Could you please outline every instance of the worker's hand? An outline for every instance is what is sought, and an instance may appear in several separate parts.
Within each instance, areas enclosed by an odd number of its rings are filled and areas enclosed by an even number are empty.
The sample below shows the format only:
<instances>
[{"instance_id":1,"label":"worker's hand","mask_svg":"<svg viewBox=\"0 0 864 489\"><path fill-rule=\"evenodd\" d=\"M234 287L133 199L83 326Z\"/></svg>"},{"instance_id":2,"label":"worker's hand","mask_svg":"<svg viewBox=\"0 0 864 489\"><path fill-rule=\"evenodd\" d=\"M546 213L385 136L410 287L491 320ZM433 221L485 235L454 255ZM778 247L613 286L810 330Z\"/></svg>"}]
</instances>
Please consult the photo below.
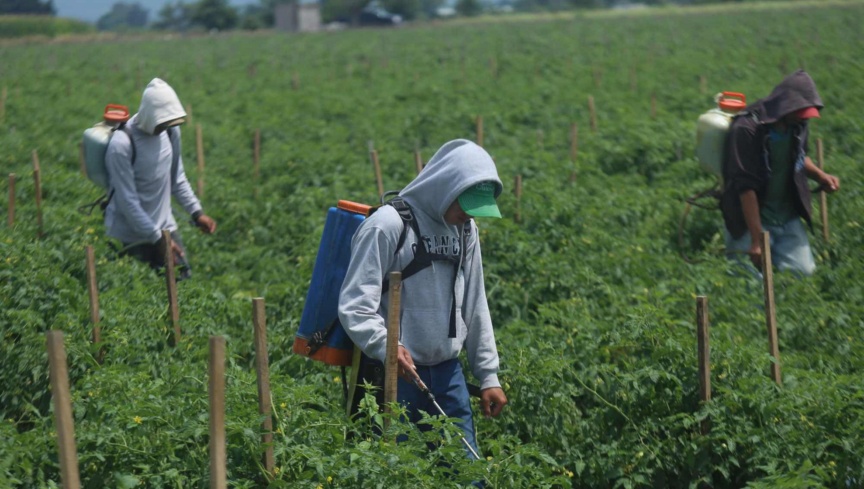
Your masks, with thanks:
<instances>
[{"instance_id":1,"label":"worker's hand","mask_svg":"<svg viewBox=\"0 0 864 489\"><path fill-rule=\"evenodd\" d=\"M174 259L175 266L185 254L183 250L180 246L175 240L171 240L171 245L172 255ZM164 238L160 238L160 239L157 243L157 248L159 253L161 257L165 257L165 249L166 243Z\"/></svg>"},{"instance_id":2,"label":"worker's hand","mask_svg":"<svg viewBox=\"0 0 864 489\"><path fill-rule=\"evenodd\" d=\"M185 255L184 251L176 241L173 240L171 241L172 255L174 258L174 264L177 265Z\"/></svg>"},{"instance_id":3,"label":"worker's hand","mask_svg":"<svg viewBox=\"0 0 864 489\"><path fill-rule=\"evenodd\" d=\"M757 270L762 270L762 260L763 262L761 244L755 240L750 242L751 244L748 253L750 259L753 264Z\"/></svg>"},{"instance_id":4,"label":"worker's hand","mask_svg":"<svg viewBox=\"0 0 864 489\"><path fill-rule=\"evenodd\" d=\"M213 234L216 229L216 222L211 217L201 214L203 215L199 216L195 223L200 230L206 234Z\"/></svg>"},{"instance_id":5,"label":"worker's hand","mask_svg":"<svg viewBox=\"0 0 864 489\"><path fill-rule=\"evenodd\" d=\"M408 382L413 382L414 378L419 378L416 372L416 368L410 354L405 347L400 345L398 348L397 360L398 364L398 373L400 377Z\"/></svg>"},{"instance_id":6,"label":"worker's hand","mask_svg":"<svg viewBox=\"0 0 864 489\"><path fill-rule=\"evenodd\" d=\"M497 417L501 412L508 401L504 392L500 387L494 387L481 390L481 405L484 417Z\"/></svg>"},{"instance_id":7,"label":"worker's hand","mask_svg":"<svg viewBox=\"0 0 864 489\"><path fill-rule=\"evenodd\" d=\"M819 178L820 188L824 191L828 193L832 193L839 190L840 184L839 179L835 176L826 173L822 173Z\"/></svg>"}]
</instances>

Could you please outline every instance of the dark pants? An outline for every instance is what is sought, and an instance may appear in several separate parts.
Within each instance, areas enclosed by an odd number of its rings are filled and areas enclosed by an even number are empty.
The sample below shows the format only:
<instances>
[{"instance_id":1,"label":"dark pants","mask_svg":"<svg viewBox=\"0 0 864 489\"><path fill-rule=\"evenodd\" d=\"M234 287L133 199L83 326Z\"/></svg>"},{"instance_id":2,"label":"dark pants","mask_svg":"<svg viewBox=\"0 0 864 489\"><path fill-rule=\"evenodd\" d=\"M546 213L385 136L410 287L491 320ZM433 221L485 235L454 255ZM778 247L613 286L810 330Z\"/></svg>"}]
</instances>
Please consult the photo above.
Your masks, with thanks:
<instances>
[{"instance_id":1,"label":"dark pants","mask_svg":"<svg viewBox=\"0 0 864 489\"><path fill-rule=\"evenodd\" d=\"M152 269L160 270L165 267L164 255L158 244L142 243L135 244L123 243L123 248L120 252L120 256L130 256L140 261L149 264ZM177 256L175 268L177 280L179 281L191 277L191 268L188 262L188 253L183 244L178 231L170 232L172 240L184 251L184 257Z\"/></svg>"}]
</instances>

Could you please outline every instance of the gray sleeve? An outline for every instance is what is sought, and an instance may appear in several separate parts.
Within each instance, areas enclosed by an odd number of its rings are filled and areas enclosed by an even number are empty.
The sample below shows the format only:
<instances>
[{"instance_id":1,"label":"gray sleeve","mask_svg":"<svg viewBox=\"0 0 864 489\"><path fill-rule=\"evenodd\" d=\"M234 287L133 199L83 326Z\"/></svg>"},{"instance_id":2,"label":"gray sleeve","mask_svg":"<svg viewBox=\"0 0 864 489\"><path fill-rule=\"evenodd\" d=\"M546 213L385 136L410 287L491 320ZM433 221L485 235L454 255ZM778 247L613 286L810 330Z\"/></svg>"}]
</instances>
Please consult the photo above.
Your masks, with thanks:
<instances>
[{"instance_id":1,"label":"gray sleeve","mask_svg":"<svg viewBox=\"0 0 864 489\"><path fill-rule=\"evenodd\" d=\"M364 225L356 232L352 241L351 259L340 294L338 310L339 319L349 337L365 354L379 361L384 361L386 354L386 343L387 333L385 319L379 311L382 295L382 283L387 270L391 268L398 238L393 239L388 232L374 225Z\"/></svg>"},{"instance_id":2,"label":"gray sleeve","mask_svg":"<svg viewBox=\"0 0 864 489\"><path fill-rule=\"evenodd\" d=\"M480 383L481 389L500 386L497 374L499 367L499 360L492 323L485 291L481 252L477 227L473 225L473 235L466 249L464 270L465 276L464 319L467 327L466 350L468 361L473 374Z\"/></svg>"},{"instance_id":3,"label":"gray sleeve","mask_svg":"<svg viewBox=\"0 0 864 489\"><path fill-rule=\"evenodd\" d=\"M191 186L185 173L182 157L181 135L179 126L171 137L172 145L172 158L175 157L174 152L176 152L177 163L174 175L172 177L172 194L177 200L187 213L191 215L203 209Z\"/></svg>"},{"instance_id":4,"label":"gray sleeve","mask_svg":"<svg viewBox=\"0 0 864 489\"><path fill-rule=\"evenodd\" d=\"M108 175L109 193L113 192L112 198L117 212L121 213L129 224L141 235L147 235L150 242L155 243L161 238L162 232L155 223L142 208L135 183L134 169L132 163L132 146L128 135L122 131L116 131L112 137L108 146L105 157L106 170Z\"/></svg>"}]
</instances>

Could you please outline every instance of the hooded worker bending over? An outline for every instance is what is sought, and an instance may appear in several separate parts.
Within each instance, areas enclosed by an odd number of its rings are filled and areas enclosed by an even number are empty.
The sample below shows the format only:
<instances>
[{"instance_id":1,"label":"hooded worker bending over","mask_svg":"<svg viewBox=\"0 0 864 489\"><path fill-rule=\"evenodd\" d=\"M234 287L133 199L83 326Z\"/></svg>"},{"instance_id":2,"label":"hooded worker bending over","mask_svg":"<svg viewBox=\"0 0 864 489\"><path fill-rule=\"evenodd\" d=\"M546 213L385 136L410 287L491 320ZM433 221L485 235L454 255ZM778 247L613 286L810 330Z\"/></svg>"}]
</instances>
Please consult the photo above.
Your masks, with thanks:
<instances>
[{"instance_id":1,"label":"hooded worker bending over","mask_svg":"<svg viewBox=\"0 0 864 489\"><path fill-rule=\"evenodd\" d=\"M449 257L450 261L441 259L402 282L400 333L398 353L399 374L397 401L407 406L412 422L421 420L421 410L434 415L438 413L429 400L412 381L417 375L428 387L447 416L459 418L464 435L475 451L477 447L467 385L458 357L464 346L472 373L480 384L482 409L485 416L498 416L507 401L498 379L499 360L485 291L479 237L473 217L502 217L495 200L503 189L495 165L486 151L468 140L454 140L441 147L421 172L399 195L416 219L417 227L404 225L399 213L393 206L383 206L363 222L353 237L351 259L340 295L338 317L350 338L367 356L379 361L385 360L389 296L382 294L382 283L391 271L402 271L420 252ZM399 246L403 229L405 233L403 245Z\"/></svg>"},{"instance_id":2,"label":"hooded worker bending over","mask_svg":"<svg viewBox=\"0 0 864 489\"><path fill-rule=\"evenodd\" d=\"M120 255L130 255L157 268L164 267L165 245L162 235L163 230L171 231L171 245L176 264L182 265L177 279L187 278L191 273L171 206L171 195L175 197L199 228L209 235L216 230L216 222L205 214L186 177L182 163L179 125L185 122L186 114L174 90L163 80L155 77L144 90L139 110L127 123L132 138L124 131L116 131L110 141L105 157L109 183L109 201L105 213L105 223L108 235L121 241L123 248Z\"/></svg>"},{"instance_id":3,"label":"hooded worker bending over","mask_svg":"<svg viewBox=\"0 0 864 489\"><path fill-rule=\"evenodd\" d=\"M762 256L761 235L764 230L770 232L772 261L781 270L790 270L810 276L816 268L806 233L801 221L802 217L811 227L811 195L807 178L817 181L823 191L833 192L839 189L839 179L818 169L808 156L808 119L819 117L823 105L812 78L801 69L785 78L768 96L750 105L733 119L727 139L723 169L724 189L721 199L721 208L725 223L726 248L730 258L736 258L746 252L757 269L761 269Z\"/></svg>"}]
</instances>

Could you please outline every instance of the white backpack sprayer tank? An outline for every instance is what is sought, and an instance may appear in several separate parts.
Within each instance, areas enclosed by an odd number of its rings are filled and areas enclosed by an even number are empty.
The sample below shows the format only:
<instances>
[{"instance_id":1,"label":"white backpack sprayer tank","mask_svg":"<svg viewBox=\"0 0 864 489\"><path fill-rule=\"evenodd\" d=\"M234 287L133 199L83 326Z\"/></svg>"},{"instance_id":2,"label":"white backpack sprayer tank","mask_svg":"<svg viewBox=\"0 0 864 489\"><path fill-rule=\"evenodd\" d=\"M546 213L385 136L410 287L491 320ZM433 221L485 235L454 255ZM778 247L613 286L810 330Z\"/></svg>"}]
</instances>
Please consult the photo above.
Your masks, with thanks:
<instances>
[{"instance_id":1,"label":"white backpack sprayer tank","mask_svg":"<svg viewBox=\"0 0 864 489\"><path fill-rule=\"evenodd\" d=\"M733 118L746 107L746 100L744 94L733 92L721 92L714 97L717 106L700 115L697 122L696 141L696 154L700 168L718 178L711 188L699 192L685 200L685 208L678 225L678 236L679 252L683 259L689 263L696 263L685 254L685 225L691 209L695 207L711 210L719 210L719 199L721 195L722 179L722 169L727 135ZM707 204L703 203L703 199L709 199L713 202Z\"/></svg>"},{"instance_id":2,"label":"white backpack sprayer tank","mask_svg":"<svg viewBox=\"0 0 864 489\"><path fill-rule=\"evenodd\" d=\"M718 106L706 112L700 116L697 123L696 144L696 155L702 169L722 179L722 162L724 155L724 147L727 134L733 117L739 112L746 107L746 100L744 94L733 92L723 92L714 96Z\"/></svg>"},{"instance_id":3,"label":"white backpack sprayer tank","mask_svg":"<svg viewBox=\"0 0 864 489\"><path fill-rule=\"evenodd\" d=\"M108 188L108 178L105 166L105 154L112 135L130 117L128 107L120 105L108 104L105 109L102 121L84 131L83 140L83 148L87 177L102 188Z\"/></svg>"}]
</instances>

